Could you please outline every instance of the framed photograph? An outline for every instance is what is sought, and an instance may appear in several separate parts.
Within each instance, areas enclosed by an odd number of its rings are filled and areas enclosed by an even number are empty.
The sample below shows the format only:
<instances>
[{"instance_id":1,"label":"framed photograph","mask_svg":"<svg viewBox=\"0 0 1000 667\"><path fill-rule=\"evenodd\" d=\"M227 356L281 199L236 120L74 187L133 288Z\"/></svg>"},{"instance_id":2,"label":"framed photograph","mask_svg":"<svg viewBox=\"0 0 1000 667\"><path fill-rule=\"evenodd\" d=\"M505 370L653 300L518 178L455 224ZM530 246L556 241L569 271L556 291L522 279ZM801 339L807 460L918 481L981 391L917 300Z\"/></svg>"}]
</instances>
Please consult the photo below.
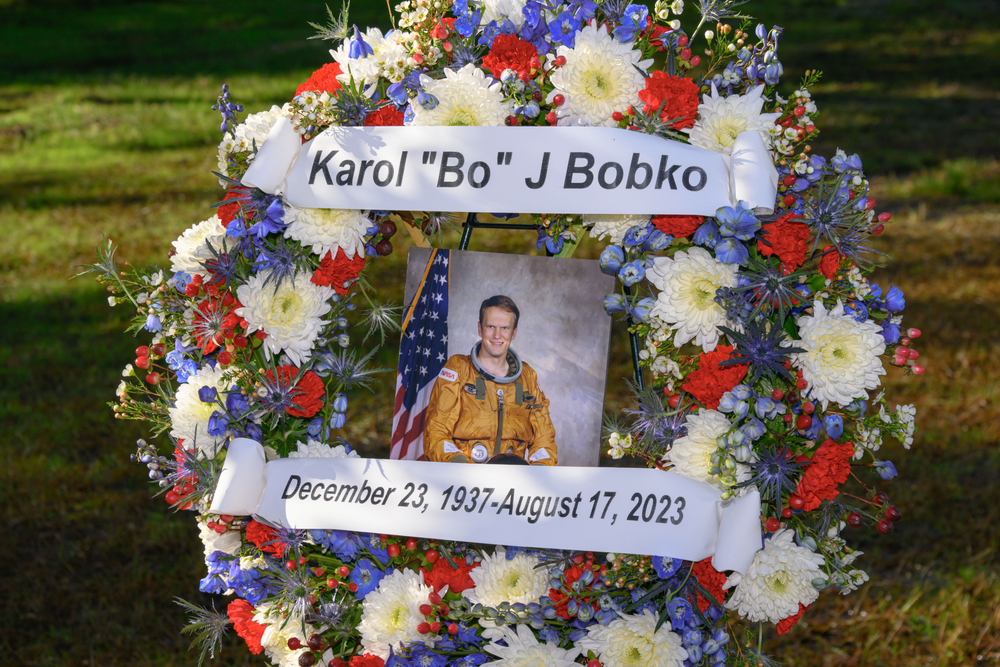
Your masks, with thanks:
<instances>
[{"instance_id":1,"label":"framed photograph","mask_svg":"<svg viewBox=\"0 0 1000 667\"><path fill-rule=\"evenodd\" d=\"M424 248L409 249L404 315L392 436L392 458L521 463L568 466L596 466L598 462L612 318L604 310L603 297L614 290L614 278L601 272L598 261Z\"/></svg>"}]
</instances>

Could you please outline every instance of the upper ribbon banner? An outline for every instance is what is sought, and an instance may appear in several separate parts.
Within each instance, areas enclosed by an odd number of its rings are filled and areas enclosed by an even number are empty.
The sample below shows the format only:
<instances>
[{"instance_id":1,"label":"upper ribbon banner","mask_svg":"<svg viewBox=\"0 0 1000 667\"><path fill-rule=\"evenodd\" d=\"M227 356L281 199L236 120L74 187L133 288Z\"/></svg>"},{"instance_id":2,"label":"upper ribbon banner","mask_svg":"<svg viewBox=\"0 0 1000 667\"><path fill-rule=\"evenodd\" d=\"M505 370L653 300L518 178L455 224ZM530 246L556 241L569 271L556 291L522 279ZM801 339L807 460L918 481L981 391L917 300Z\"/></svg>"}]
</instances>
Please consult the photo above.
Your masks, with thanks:
<instances>
[{"instance_id":1,"label":"upper ribbon banner","mask_svg":"<svg viewBox=\"0 0 1000 667\"><path fill-rule=\"evenodd\" d=\"M598 127L337 127L328 129L304 144L287 119L277 121L241 181L271 194L280 194L297 207L378 210L419 210L449 212L524 212L558 214L665 214L714 216L719 208L745 201L760 215L772 214L779 177L759 132L747 131L735 137L731 156L641 133Z\"/></svg>"}]
</instances>

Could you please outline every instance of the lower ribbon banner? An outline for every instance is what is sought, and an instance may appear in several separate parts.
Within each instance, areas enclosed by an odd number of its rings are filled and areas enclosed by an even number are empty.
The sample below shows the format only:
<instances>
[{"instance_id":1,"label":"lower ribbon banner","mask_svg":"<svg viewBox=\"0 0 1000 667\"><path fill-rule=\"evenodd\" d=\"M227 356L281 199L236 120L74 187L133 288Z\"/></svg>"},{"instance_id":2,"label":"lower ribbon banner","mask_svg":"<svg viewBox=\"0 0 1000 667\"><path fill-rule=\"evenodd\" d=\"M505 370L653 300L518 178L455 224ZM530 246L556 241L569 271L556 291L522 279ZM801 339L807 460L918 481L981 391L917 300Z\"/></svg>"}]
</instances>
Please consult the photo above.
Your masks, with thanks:
<instances>
[{"instance_id":1,"label":"lower ribbon banner","mask_svg":"<svg viewBox=\"0 0 1000 667\"><path fill-rule=\"evenodd\" d=\"M427 462L354 458L277 459L264 464L264 450L256 441L240 439L231 442L211 509L213 513L257 516L273 524L298 529L331 529L525 547L669 556L695 562L712 556L715 569L744 573L761 546L760 497L754 488L738 499L723 502L719 489L673 473L647 469L443 464Z\"/></svg>"}]
</instances>

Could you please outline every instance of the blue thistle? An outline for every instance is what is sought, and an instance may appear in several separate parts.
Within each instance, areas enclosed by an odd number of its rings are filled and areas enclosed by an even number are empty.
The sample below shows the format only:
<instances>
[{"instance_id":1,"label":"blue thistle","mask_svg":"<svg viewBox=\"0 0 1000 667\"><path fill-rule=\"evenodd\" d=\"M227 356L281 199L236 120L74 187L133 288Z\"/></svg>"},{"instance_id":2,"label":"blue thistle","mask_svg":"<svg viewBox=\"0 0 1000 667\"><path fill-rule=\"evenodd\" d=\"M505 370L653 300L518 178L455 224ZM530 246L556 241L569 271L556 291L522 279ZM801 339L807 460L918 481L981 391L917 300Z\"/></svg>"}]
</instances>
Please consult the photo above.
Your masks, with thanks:
<instances>
[{"instance_id":1,"label":"blue thistle","mask_svg":"<svg viewBox=\"0 0 1000 667\"><path fill-rule=\"evenodd\" d=\"M730 358L720 363L719 367L743 363L749 363L748 378L745 383L752 386L756 381L766 374L770 379L775 380L780 376L794 383L796 378L783 366L791 354L805 352L803 348L781 345L787 337L785 331L778 326L769 326L760 320L748 320L745 325L743 334L724 326L719 327L736 347L732 352Z\"/></svg>"},{"instance_id":2,"label":"blue thistle","mask_svg":"<svg viewBox=\"0 0 1000 667\"><path fill-rule=\"evenodd\" d=\"M227 615L216 610L213 601L212 608L208 609L179 598L175 598L174 602L189 612L188 625L182 629L182 633L194 635L191 647L199 646L201 649L198 666L202 665L206 656L214 658L215 649L221 646L222 640L228 632L229 620Z\"/></svg>"},{"instance_id":3,"label":"blue thistle","mask_svg":"<svg viewBox=\"0 0 1000 667\"><path fill-rule=\"evenodd\" d=\"M337 98L331 100L334 104L330 111L337 125L359 127L364 125L365 120L369 114L375 110L377 103L366 95L364 84L355 81L352 76L348 84L339 91Z\"/></svg>"},{"instance_id":4,"label":"blue thistle","mask_svg":"<svg viewBox=\"0 0 1000 667\"><path fill-rule=\"evenodd\" d=\"M739 462L751 467L752 478L738 486L745 486L756 485L760 491L762 500L775 503L779 516L782 509L782 496L786 491L790 493L795 491L800 471L804 464L795 461L787 445L783 447L760 451L756 462L744 461Z\"/></svg>"},{"instance_id":5,"label":"blue thistle","mask_svg":"<svg viewBox=\"0 0 1000 667\"><path fill-rule=\"evenodd\" d=\"M272 282L276 293L283 280L294 280L295 274L309 266L308 257L297 244L288 244L282 235L272 243L266 240L263 241L257 258L253 266L254 272L267 272L264 286Z\"/></svg>"},{"instance_id":6,"label":"blue thistle","mask_svg":"<svg viewBox=\"0 0 1000 667\"><path fill-rule=\"evenodd\" d=\"M754 307L748 319L752 320L777 308L779 329L787 313L799 300L800 296L796 290L803 272L799 270L784 276L779 265L774 261L751 257L739 271L740 285L733 290L749 293L754 302Z\"/></svg>"},{"instance_id":7,"label":"blue thistle","mask_svg":"<svg viewBox=\"0 0 1000 667\"><path fill-rule=\"evenodd\" d=\"M272 415L283 420L288 408L301 408L296 399L302 391L295 386L306 372L306 368L302 366L294 376L280 372L277 368L271 369L270 374L262 373L257 378L261 386L251 395L256 398L253 407L261 409L265 416Z\"/></svg>"},{"instance_id":8,"label":"blue thistle","mask_svg":"<svg viewBox=\"0 0 1000 667\"><path fill-rule=\"evenodd\" d=\"M313 371L321 377L331 376L336 379L344 392L355 386L369 388L369 385L376 381L372 375L393 370L386 368L369 368L368 365L378 348L373 348L368 354L358 359L355 353L342 350L335 352L323 350L313 355L314 362Z\"/></svg>"},{"instance_id":9,"label":"blue thistle","mask_svg":"<svg viewBox=\"0 0 1000 667\"><path fill-rule=\"evenodd\" d=\"M727 287L723 287L716 290L715 302L725 310L727 319L732 322L745 323L752 312L753 306L749 294L745 291L740 291L736 289Z\"/></svg>"},{"instance_id":10,"label":"blue thistle","mask_svg":"<svg viewBox=\"0 0 1000 667\"><path fill-rule=\"evenodd\" d=\"M636 417L628 431L637 436L636 443L645 451L658 457L666 452L676 439L685 435L684 419L688 409L684 405L675 410L665 407L659 391L651 387L640 389L635 384L629 383L637 409L625 409L625 413Z\"/></svg>"},{"instance_id":11,"label":"blue thistle","mask_svg":"<svg viewBox=\"0 0 1000 667\"><path fill-rule=\"evenodd\" d=\"M859 216L867 222L865 213L857 209L857 202L849 198L846 186L848 176L843 173L833 178L821 178L815 196L805 202L803 215L798 221L807 225L814 234L814 242L812 252L815 252L821 238L825 238L833 244L837 244L842 236L854 226Z\"/></svg>"}]
</instances>

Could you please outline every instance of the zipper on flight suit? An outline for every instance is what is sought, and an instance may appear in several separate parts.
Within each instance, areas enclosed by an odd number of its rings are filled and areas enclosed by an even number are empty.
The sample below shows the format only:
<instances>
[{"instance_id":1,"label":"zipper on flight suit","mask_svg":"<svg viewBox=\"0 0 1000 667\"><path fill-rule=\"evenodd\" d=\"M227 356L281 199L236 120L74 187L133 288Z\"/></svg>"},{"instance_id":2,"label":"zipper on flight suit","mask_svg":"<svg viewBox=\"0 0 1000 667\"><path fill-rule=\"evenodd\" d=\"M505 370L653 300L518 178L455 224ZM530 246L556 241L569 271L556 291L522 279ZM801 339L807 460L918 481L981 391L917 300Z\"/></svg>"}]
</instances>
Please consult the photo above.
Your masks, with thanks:
<instances>
[{"instance_id":1,"label":"zipper on flight suit","mask_svg":"<svg viewBox=\"0 0 1000 667\"><path fill-rule=\"evenodd\" d=\"M494 453L495 456L501 453L501 447L503 427L504 407L504 393L502 389L498 389L496 390L498 401L498 423L497 430Z\"/></svg>"}]
</instances>

